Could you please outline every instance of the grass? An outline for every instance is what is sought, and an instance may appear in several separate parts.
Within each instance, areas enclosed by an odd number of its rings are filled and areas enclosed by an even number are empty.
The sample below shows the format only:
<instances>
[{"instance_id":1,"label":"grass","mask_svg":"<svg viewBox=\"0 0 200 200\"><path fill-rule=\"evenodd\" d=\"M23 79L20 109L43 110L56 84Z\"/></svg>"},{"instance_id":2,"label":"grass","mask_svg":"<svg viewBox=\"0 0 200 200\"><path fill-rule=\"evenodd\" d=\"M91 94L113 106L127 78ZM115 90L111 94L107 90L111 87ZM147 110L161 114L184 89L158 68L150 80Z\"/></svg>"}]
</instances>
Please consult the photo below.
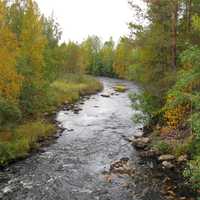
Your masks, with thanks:
<instances>
[{"instance_id":1,"label":"grass","mask_svg":"<svg viewBox=\"0 0 200 200\"><path fill-rule=\"evenodd\" d=\"M48 138L53 135L56 131L56 127L51 123L47 120L44 119L44 112L50 113L54 110L59 106L66 102L72 103L79 100L80 96L85 95L93 94L101 90L102 90L102 85L99 81L94 78L90 76L84 75L80 75L68 74L61 79L57 80L52 83L50 87L50 91L47 98L45 108L37 115L37 119L24 119L17 125L15 127L9 128L8 127L0 130L0 166L4 166L9 163L15 160L26 157L33 149L37 149L40 145L40 142Z\"/></svg>"},{"instance_id":2,"label":"grass","mask_svg":"<svg viewBox=\"0 0 200 200\"><path fill-rule=\"evenodd\" d=\"M114 87L115 91L120 92L125 92L127 90L126 86L119 84L121 85L117 85Z\"/></svg>"},{"instance_id":3,"label":"grass","mask_svg":"<svg viewBox=\"0 0 200 200\"><path fill-rule=\"evenodd\" d=\"M64 78L54 81L51 85L52 95L54 100L53 104L55 108L56 107L66 102L72 103L78 100L79 100L80 96L93 94L97 92L102 90L103 86L102 85L99 81L92 77L87 75L79 75L69 74L64 76Z\"/></svg>"},{"instance_id":4,"label":"grass","mask_svg":"<svg viewBox=\"0 0 200 200\"><path fill-rule=\"evenodd\" d=\"M33 122L29 122L22 125L20 125L9 132L1 132L0 135L0 165L5 165L14 160L20 158L27 156L30 151L38 147L39 145L39 141L43 139L45 139L52 135L55 131L56 130L54 125L49 123L50 122L42 121L35 121Z\"/></svg>"}]
</instances>

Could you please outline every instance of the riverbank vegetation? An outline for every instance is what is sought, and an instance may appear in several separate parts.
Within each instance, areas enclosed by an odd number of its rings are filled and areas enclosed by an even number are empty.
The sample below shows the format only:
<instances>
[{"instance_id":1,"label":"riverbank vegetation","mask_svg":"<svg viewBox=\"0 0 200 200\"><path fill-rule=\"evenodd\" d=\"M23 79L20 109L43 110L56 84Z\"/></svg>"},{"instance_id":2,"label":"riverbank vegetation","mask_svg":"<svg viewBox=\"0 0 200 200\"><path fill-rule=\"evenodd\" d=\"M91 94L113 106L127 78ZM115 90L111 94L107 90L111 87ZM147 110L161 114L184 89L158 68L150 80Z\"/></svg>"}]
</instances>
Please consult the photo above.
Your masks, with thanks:
<instances>
[{"instance_id":1,"label":"riverbank vegetation","mask_svg":"<svg viewBox=\"0 0 200 200\"><path fill-rule=\"evenodd\" d=\"M200 119L199 115L200 89L200 72L199 68L200 62L200 6L199 1L193 0L177 0L167 1L144 1L147 9L144 13L140 6L135 4L134 1L130 1L130 5L140 18L147 22L145 25L130 23L130 29L132 30L133 36L130 41L133 45L133 62L128 69L129 73L128 77L136 81L142 86L143 90L141 94L132 95L133 107L141 111L134 119L145 124L147 127L151 126L153 143L153 148L158 150L165 154L172 154L177 157L184 156L188 158L188 162L185 167L183 174L194 189L199 191L200 187Z\"/></svg>"},{"instance_id":2,"label":"riverbank vegetation","mask_svg":"<svg viewBox=\"0 0 200 200\"><path fill-rule=\"evenodd\" d=\"M25 156L33 149L39 146L39 142L55 133L56 129L53 124L46 119L46 115L56 110L56 108L64 103L71 103L78 100L81 95L91 94L101 90L102 86L100 82L88 75L85 75L85 70L82 62L82 55L80 55L80 48L74 43L64 44L60 44L61 32L59 26L55 21L53 17L47 18L40 14L37 4L31 0L17 0L9 3L5 1L0 1L0 88L0 165L4 165L11 161Z\"/></svg>"}]
</instances>

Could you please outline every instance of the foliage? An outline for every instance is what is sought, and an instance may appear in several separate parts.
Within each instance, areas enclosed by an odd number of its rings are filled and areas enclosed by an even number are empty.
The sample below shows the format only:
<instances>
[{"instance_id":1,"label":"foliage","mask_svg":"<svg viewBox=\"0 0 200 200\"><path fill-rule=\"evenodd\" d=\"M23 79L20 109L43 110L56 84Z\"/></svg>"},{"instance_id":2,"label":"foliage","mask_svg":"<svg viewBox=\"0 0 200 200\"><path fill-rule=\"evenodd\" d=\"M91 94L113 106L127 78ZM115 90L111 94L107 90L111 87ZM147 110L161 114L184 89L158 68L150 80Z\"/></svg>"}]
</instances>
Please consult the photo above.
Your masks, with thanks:
<instances>
[{"instance_id":1,"label":"foliage","mask_svg":"<svg viewBox=\"0 0 200 200\"><path fill-rule=\"evenodd\" d=\"M132 51L133 47L129 39L127 38L121 38L121 39L116 49L114 61L113 65L113 69L115 73L116 73L119 78L127 78L128 76L128 68L130 65L132 61Z\"/></svg>"},{"instance_id":2,"label":"foliage","mask_svg":"<svg viewBox=\"0 0 200 200\"><path fill-rule=\"evenodd\" d=\"M171 151L171 147L167 142L160 140L155 141L157 140L155 140L152 146L153 146L153 149L155 149L162 153L162 154L166 154L170 152Z\"/></svg>"},{"instance_id":3,"label":"foliage","mask_svg":"<svg viewBox=\"0 0 200 200\"><path fill-rule=\"evenodd\" d=\"M0 165L4 165L11 161L16 159L17 158L23 157L27 155L31 149L36 148L40 139L49 137L51 135L55 132L55 127L47 122L35 121L36 122L32 122L22 125L21 125L14 129L12 135L7 142L1 139L2 138L2 134L6 134L3 132L0 133Z\"/></svg>"},{"instance_id":4,"label":"foliage","mask_svg":"<svg viewBox=\"0 0 200 200\"><path fill-rule=\"evenodd\" d=\"M188 164L188 167L187 168L184 172L184 176L189 178L189 182L190 182L194 189L199 189L200 187L200 172L199 174L200 168L200 156L198 156L193 159L195 160L191 160Z\"/></svg>"},{"instance_id":5,"label":"foliage","mask_svg":"<svg viewBox=\"0 0 200 200\"><path fill-rule=\"evenodd\" d=\"M132 101L132 105L134 109L134 110L138 111L138 112L134 114L134 118L133 118L136 123L141 123L145 125L150 124L157 118L156 116L160 115L159 111L161 103L160 103L158 98L155 96L153 96L144 91L144 92L137 94L130 94L130 97Z\"/></svg>"},{"instance_id":6,"label":"foliage","mask_svg":"<svg viewBox=\"0 0 200 200\"><path fill-rule=\"evenodd\" d=\"M22 116L21 112L20 110L16 104L11 104L11 103L6 101L5 99L1 98L0 99L0 128L5 127L11 124L15 124L15 123L20 121Z\"/></svg>"}]
</instances>

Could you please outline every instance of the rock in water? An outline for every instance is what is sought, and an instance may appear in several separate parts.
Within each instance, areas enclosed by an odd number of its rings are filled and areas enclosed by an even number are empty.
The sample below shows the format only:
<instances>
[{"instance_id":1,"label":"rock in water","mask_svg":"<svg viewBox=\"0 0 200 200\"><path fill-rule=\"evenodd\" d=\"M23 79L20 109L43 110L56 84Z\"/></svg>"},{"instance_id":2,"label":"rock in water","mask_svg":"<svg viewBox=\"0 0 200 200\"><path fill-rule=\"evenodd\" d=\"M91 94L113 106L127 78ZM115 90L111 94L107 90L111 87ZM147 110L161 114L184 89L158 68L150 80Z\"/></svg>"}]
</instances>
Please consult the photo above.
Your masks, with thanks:
<instances>
[{"instance_id":1,"label":"rock in water","mask_svg":"<svg viewBox=\"0 0 200 200\"><path fill-rule=\"evenodd\" d=\"M108 94L101 94L102 97L109 98L111 96Z\"/></svg>"},{"instance_id":2,"label":"rock in water","mask_svg":"<svg viewBox=\"0 0 200 200\"><path fill-rule=\"evenodd\" d=\"M118 92L125 92L127 90L126 86L122 85L116 85L114 88L115 91Z\"/></svg>"},{"instance_id":3,"label":"rock in water","mask_svg":"<svg viewBox=\"0 0 200 200\"><path fill-rule=\"evenodd\" d=\"M146 137L142 137L140 138L134 139L132 140L132 144L137 148L141 148L142 149L146 147L147 147L148 143L149 145L150 139Z\"/></svg>"}]
</instances>

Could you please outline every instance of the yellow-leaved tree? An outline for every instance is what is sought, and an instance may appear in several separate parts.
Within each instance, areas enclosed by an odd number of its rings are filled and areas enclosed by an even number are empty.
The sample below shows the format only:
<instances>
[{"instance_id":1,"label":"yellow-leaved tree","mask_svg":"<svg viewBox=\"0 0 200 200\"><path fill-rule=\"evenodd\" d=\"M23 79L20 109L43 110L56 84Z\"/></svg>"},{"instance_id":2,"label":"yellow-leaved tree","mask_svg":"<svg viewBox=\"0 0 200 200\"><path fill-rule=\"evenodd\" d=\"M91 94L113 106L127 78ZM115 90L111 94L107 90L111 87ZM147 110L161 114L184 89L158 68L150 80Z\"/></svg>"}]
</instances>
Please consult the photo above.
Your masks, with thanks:
<instances>
[{"instance_id":1,"label":"yellow-leaved tree","mask_svg":"<svg viewBox=\"0 0 200 200\"><path fill-rule=\"evenodd\" d=\"M24 77L23 86L20 101L21 99L21 106L24 112L31 114L35 114L39 111L44 107L45 86L44 73L44 51L46 43L46 38L43 32L43 25L42 18L39 12L37 4L32 0L20 0L23 2L21 10L23 10L21 26L21 30L19 35L20 53L17 66L19 71Z\"/></svg>"},{"instance_id":2,"label":"yellow-leaved tree","mask_svg":"<svg viewBox=\"0 0 200 200\"><path fill-rule=\"evenodd\" d=\"M11 31L7 23L6 22L6 11L5 2L1 0L0 1L0 97L4 98L5 100L13 103L17 103L20 92L22 79L22 76L18 75L16 69L16 60L18 53L17 41L15 36Z\"/></svg>"}]
</instances>

